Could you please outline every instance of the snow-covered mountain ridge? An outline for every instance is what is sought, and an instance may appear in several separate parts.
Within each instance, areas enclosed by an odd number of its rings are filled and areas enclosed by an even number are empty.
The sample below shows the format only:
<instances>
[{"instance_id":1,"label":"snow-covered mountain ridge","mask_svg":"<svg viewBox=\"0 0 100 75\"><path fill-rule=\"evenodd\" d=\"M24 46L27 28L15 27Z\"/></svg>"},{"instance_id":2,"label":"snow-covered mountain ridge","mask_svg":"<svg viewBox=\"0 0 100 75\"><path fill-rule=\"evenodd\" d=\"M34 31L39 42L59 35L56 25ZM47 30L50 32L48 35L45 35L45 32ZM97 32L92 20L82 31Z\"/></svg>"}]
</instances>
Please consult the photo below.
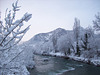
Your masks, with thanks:
<instances>
[{"instance_id":1,"label":"snow-covered mountain ridge","mask_svg":"<svg viewBox=\"0 0 100 75\"><path fill-rule=\"evenodd\" d=\"M28 41L30 44L39 42L44 41L45 42L46 40L46 42L50 40L52 40L50 39L54 36L58 36L56 37L58 38L66 34L72 34L73 33L72 30L66 30L61 28L57 28L57 29L47 33L40 33L36 35Z\"/></svg>"}]
</instances>

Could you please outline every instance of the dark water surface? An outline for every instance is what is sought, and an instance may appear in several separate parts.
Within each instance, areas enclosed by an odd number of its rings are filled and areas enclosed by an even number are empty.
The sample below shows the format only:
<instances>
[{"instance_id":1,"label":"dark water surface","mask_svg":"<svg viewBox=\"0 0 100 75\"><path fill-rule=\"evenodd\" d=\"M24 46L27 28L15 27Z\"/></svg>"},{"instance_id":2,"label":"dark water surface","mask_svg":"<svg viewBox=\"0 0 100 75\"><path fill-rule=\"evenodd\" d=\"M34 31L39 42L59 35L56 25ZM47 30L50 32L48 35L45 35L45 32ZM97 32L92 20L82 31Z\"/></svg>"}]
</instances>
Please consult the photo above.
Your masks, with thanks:
<instances>
[{"instance_id":1,"label":"dark water surface","mask_svg":"<svg viewBox=\"0 0 100 75\"><path fill-rule=\"evenodd\" d=\"M35 55L34 57L36 65L37 66L33 69L29 69L30 74L33 75L100 75L100 67L92 66L94 65L89 65L84 63L78 62L72 60L68 60L63 58L56 57L46 56L39 55Z\"/></svg>"}]
</instances>

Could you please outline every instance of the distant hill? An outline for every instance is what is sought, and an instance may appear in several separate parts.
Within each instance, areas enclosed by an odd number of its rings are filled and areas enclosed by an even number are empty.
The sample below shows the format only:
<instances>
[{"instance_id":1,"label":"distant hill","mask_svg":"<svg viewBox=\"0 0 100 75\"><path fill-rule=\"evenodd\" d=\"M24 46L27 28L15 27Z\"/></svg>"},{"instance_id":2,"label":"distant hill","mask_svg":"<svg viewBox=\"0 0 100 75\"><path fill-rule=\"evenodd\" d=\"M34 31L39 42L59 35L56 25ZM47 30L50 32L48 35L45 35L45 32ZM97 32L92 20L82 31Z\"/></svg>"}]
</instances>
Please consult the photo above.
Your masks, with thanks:
<instances>
[{"instance_id":1,"label":"distant hill","mask_svg":"<svg viewBox=\"0 0 100 75\"><path fill-rule=\"evenodd\" d=\"M51 40L53 36L56 36L58 38L64 35L68 34L72 34L74 32L71 30L66 30L61 28L57 28L57 29L47 33L40 33L36 35L27 42L31 44L32 44L40 42L41 42L45 41L43 42L47 41L46 42Z\"/></svg>"},{"instance_id":2,"label":"distant hill","mask_svg":"<svg viewBox=\"0 0 100 75\"><path fill-rule=\"evenodd\" d=\"M60 28L58 28L50 32L46 33L40 33L34 36L28 41L23 43L22 46L25 47L23 46L28 47L30 47L31 50L32 48L34 53L34 51L40 53L41 53L45 51L49 52L53 50L54 50L53 41L54 37L55 38L58 40L64 36L65 38L66 39L67 39L66 36L71 36L73 39L73 31L71 30L67 30ZM57 45L57 40L56 43Z\"/></svg>"}]
</instances>

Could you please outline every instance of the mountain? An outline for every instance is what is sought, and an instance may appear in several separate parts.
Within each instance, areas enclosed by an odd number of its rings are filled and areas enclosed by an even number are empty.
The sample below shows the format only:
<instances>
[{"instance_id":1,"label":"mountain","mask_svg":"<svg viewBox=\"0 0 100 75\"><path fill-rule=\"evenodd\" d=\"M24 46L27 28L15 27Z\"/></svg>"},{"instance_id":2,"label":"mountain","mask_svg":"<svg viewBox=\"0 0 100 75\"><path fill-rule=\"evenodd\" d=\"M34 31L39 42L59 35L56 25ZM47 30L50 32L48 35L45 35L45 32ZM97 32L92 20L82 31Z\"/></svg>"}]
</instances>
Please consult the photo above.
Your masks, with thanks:
<instances>
[{"instance_id":1,"label":"mountain","mask_svg":"<svg viewBox=\"0 0 100 75\"><path fill-rule=\"evenodd\" d=\"M88 63L92 63L96 65L100 65L100 59L99 61L100 57L100 38L99 38L100 36L96 34L96 35L90 30L87 31L87 30L81 27L80 30L80 38L78 39L79 43L80 51L80 56L77 54L75 53L77 52L76 47L77 43L76 45L76 41L74 37L74 31L72 30L66 30L61 28L57 28L57 29L47 33L41 33L36 35L28 41L24 43L24 46L22 43L23 48L28 50L27 51L27 52L40 54L45 55L61 56L65 57L67 56L69 58L79 61L87 62ZM86 41L85 36L87 32L89 37L86 39L88 39L87 46L85 44ZM84 48L86 47L89 49ZM29 51L33 50L32 51L32 52ZM90 59L91 57L91 61Z\"/></svg>"},{"instance_id":2,"label":"mountain","mask_svg":"<svg viewBox=\"0 0 100 75\"><path fill-rule=\"evenodd\" d=\"M58 47L56 47L58 43L60 43L61 39L64 38L62 39L67 39L67 37L71 36L72 39L73 37L73 31L71 30L67 30L60 28L58 28L50 32L46 33L40 33L31 38L30 40L24 43L24 46L29 47L31 47L29 48L33 50L33 52L40 53L46 52L50 52L55 50L55 46L57 49Z\"/></svg>"},{"instance_id":3,"label":"mountain","mask_svg":"<svg viewBox=\"0 0 100 75\"><path fill-rule=\"evenodd\" d=\"M30 44L32 44L40 42L45 42L49 41L54 37L52 36L56 36L58 38L66 34L70 34L74 33L70 30L66 30L61 28L57 28L57 29L47 33L40 33L36 35L27 42Z\"/></svg>"}]
</instances>

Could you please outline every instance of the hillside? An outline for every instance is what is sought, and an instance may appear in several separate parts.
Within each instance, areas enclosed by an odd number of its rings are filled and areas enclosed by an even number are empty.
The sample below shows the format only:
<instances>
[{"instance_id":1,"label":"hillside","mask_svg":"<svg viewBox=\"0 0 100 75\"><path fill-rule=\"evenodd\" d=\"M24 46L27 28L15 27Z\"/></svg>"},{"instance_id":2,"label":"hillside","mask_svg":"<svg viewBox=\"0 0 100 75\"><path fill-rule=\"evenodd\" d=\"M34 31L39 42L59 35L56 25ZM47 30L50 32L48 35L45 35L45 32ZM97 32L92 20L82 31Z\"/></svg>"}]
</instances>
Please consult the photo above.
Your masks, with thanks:
<instances>
[{"instance_id":1,"label":"hillside","mask_svg":"<svg viewBox=\"0 0 100 75\"><path fill-rule=\"evenodd\" d=\"M100 40L97 34L92 34L94 35L88 38L87 48L90 50L86 50L84 46L85 46L85 36L86 30L84 28L80 28L80 37L79 42L80 52L80 56L76 54L77 50L76 49L76 42L74 36L75 35L73 30L67 30L60 28L57 29L47 33L41 33L36 35L32 38L29 41L25 42L23 46L30 48L33 52L34 53L39 54L46 55L61 56L73 59L78 61L82 61L87 63L91 63L97 65L99 65L100 64L98 59L100 58L99 54L100 52L100 48L98 44L99 44L99 40ZM90 36L91 34L91 32L87 32L89 33Z\"/></svg>"}]
</instances>

